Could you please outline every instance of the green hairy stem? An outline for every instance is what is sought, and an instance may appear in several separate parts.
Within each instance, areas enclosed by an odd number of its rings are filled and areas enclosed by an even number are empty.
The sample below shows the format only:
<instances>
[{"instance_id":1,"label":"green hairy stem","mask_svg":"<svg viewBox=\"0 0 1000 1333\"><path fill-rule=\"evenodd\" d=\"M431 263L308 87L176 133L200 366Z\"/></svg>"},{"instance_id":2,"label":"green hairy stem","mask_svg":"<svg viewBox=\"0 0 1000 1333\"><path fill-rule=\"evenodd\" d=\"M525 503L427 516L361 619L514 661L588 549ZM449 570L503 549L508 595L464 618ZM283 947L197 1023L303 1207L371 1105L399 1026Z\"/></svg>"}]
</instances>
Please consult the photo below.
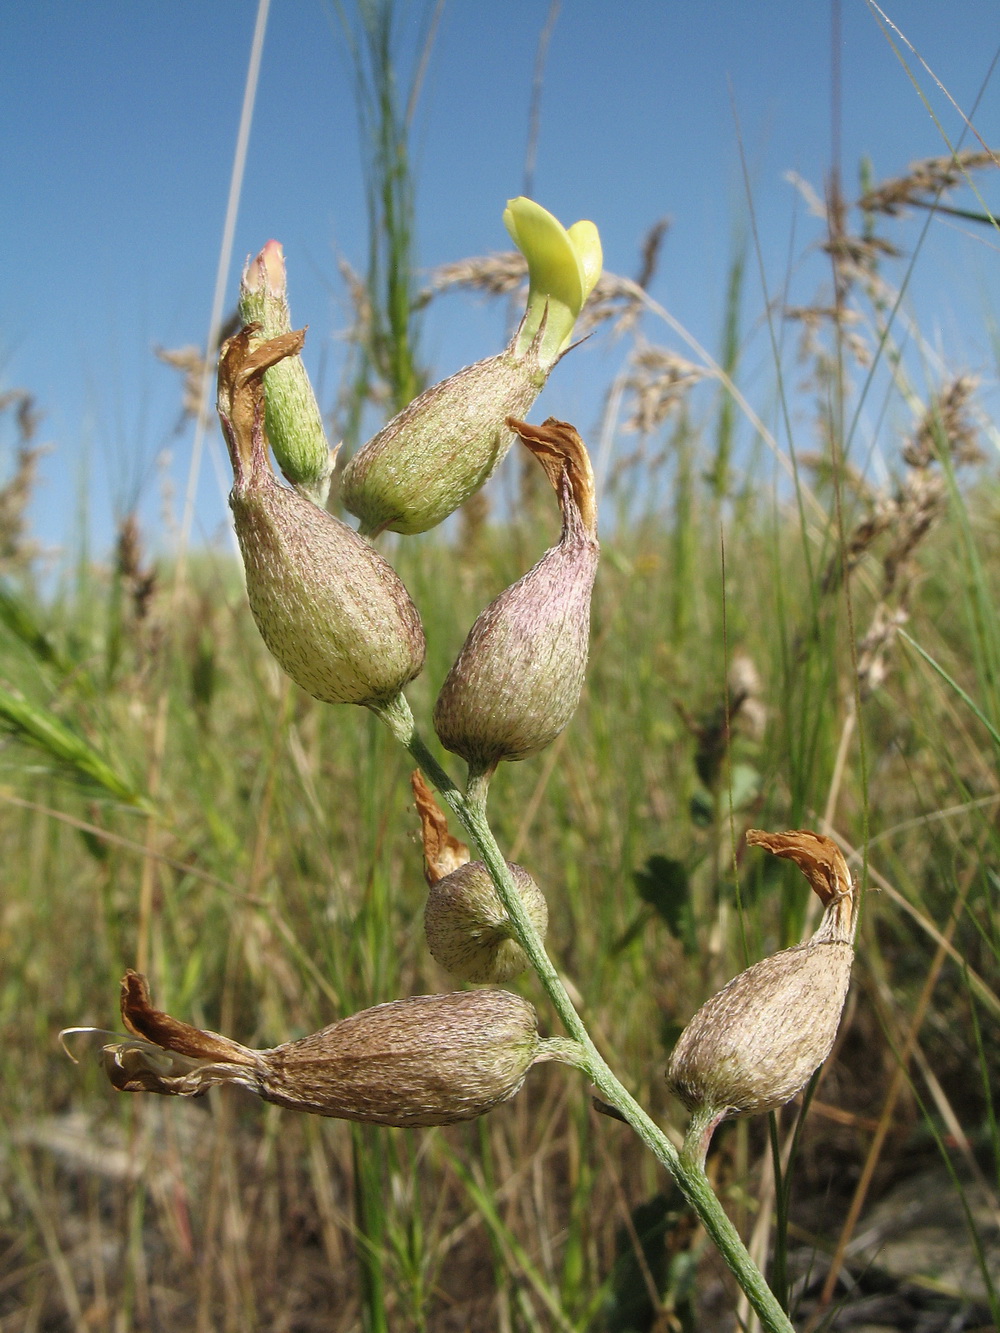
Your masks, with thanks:
<instances>
[{"instance_id":1,"label":"green hairy stem","mask_svg":"<svg viewBox=\"0 0 1000 1333\"><path fill-rule=\"evenodd\" d=\"M768 1333L793 1333L793 1325L775 1297L714 1192L704 1170L700 1146L707 1126L694 1123L681 1153L615 1076L590 1036L523 905L512 876L486 817L486 783L470 784L470 794L463 793L437 761L417 731L408 703L401 693L388 703L374 709L416 762L463 825L488 870L522 946L577 1049L572 1062L588 1076L603 1100L615 1108L672 1176L714 1242Z\"/></svg>"}]
</instances>

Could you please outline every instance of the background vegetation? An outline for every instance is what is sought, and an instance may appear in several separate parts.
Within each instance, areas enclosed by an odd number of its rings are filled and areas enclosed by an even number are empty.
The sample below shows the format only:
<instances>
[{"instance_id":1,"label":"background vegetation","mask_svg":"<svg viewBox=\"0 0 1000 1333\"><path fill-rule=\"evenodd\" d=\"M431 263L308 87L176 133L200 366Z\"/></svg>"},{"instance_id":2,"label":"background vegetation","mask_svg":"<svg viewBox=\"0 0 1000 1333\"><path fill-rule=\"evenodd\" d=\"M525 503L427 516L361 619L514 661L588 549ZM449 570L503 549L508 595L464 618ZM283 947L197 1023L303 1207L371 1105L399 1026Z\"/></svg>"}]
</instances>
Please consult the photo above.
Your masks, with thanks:
<instances>
[{"instance_id":1,"label":"background vegetation","mask_svg":"<svg viewBox=\"0 0 1000 1333\"><path fill-rule=\"evenodd\" d=\"M831 281L810 308L761 310L773 344L770 402L747 403L738 390L749 245L737 245L718 360L686 347L645 294L660 235L651 232L639 282L605 275L588 312L597 336L625 339L624 370L609 388L608 439L591 441L604 479L603 540L587 691L575 721L545 755L499 774L492 799L498 835L548 895L551 950L618 1073L661 1122L684 1123L662 1080L670 1044L695 1007L748 962L797 940L813 919L800 876L743 850L744 829L810 826L837 836L867 888L853 988L837 1045L802 1121L798 1102L777 1118L720 1130L709 1162L718 1186L800 1321L856 1321L890 1298L892 1327L1000 1328L997 1274L1000 906L1000 644L996 435L963 368L942 366L919 339L926 378L913 384L896 341L893 218L902 207L938 207L946 190L997 163L986 151L921 165L902 181L862 184L856 205L830 182L824 227ZM734 1327L732 1291L676 1195L626 1127L596 1113L577 1073L543 1065L513 1102L479 1122L436 1131L393 1131L301 1117L226 1091L195 1103L115 1096L79 1039L71 1065L55 1037L64 1026L115 1027L117 984L126 965L148 972L157 1005L254 1046L271 1046L386 998L451 988L422 941L423 874L404 756L366 712L315 704L281 675L255 633L234 562L202 551L150 565L136 523L125 518L112 562L86 556L44 597L23 512L37 454L29 395L1 404L19 438L16 467L0 498L0 765L0 1081L0 1325L6 1333L46 1329L201 1330L701 1329ZM422 374L415 342L421 296L412 276L405 117L393 101L375 8L355 34L372 137L372 256L357 290L356 362L336 408L341 427L405 397ZM510 509L475 500L455 529L387 547L424 617L430 657L408 695L422 722L475 614L556 538L558 517L530 464L510 459ZM915 1178L944 1210L954 1200L972 1260L967 1278L914 1271L891 1282L857 1239L879 1198ZM431 285L506 294L521 282L511 258L456 264ZM857 423L877 393L874 434L893 466L877 483L865 473ZM761 484L761 461L773 446L788 464L784 481Z\"/></svg>"}]
</instances>

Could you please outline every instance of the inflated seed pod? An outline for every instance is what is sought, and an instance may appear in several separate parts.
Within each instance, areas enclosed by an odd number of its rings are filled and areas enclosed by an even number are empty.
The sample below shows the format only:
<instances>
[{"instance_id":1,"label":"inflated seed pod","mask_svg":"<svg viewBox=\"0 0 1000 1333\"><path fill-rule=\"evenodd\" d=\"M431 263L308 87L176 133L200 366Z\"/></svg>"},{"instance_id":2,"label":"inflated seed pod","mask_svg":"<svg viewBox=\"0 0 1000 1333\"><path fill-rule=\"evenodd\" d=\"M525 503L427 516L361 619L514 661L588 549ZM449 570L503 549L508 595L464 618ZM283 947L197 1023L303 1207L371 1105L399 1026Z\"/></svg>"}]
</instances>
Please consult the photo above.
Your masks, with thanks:
<instances>
[{"instance_id":1,"label":"inflated seed pod","mask_svg":"<svg viewBox=\"0 0 1000 1333\"><path fill-rule=\"evenodd\" d=\"M804 830L773 834L751 829L746 840L797 863L826 908L818 929L807 942L788 948L751 966L701 1007L684 1030L670 1058L667 1079L673 1091L695 1115L693 1122L703 1150L716 1125L725 1118L754 1115L781 1107L795 1095L828 1056L834 1042L848 988L853 957L855 889L843 855L832 839Z\"/></svg>"},{"instance_id":2,"label":"inflated seed pod","mask_svg":"<svg viewBox=\"0 0 1000 1333\"><path fill-rule=\"evenodd\" d=\"M470 982L496 984L508 982L527 969L529 960L514 936L511 922L483 861L470 861L430 887L424 911L424 927L429 949L436 961L456 978ZM524 907L540 937L544 939L548 922L547 904L535 881L522 866L508 863Z\"/></svg>"},{"instance_id":3,"label":"inflated seed pod","mask_svg":"<svg viewBox=\"0 0 1000 1333\"><path fill-rule=\"evenodd\" d=\"M550 417L540 428L512 420L509 424L541 462L559 498L563 521L561 538L525 576L498 596L477 619L439 694L432 719L442 745L466 759L471 770L489 774L501 760L522 760L543 750L567 724L579 703L588 657L591 595L599 556L593 476L585 446L573 427Z\"/></svg>"},{"instance_id":4,"label":"inflated seed pod","mask_svg":"<svg viewBox=\"0 0 1000 1333\"><path fill-rule=\"evenodd\" d=\"M566 229L551 214L529 199L509 200L503 221L527 260L530 286L526 314L510 345L498 355L466 367L420 394L352 457L342 476L341 498L348 510L360 517L362 531L373 536L386 529L405 534L421 533L439 524L486 482L507 452L514 438L506 418L524 416L544 385L553 366L568 347L576 318L601 273L602 253L596 226L583 220Z\"/></svg>"},{"instance_id":5,"label":"inflated seed pod","mask_svg":"<svg viewBox=\"0 0 1000 1333\"><path fill-rule=\"evenodd\" d=\"M424 915L424 926L429 949L436 961L456 978L478 984L499 984L509 981L527 969L530 961L516 938L514 927L483 861L470 861L467 847L449 834L446 818L418 770L410 778L417 807L421 818L425 875L429 888ZM538 935L544 940L548 922L547 903L535 882L525 868L510 862L506 863L518 890L523 906Z\"/></svg>"},{"instance_id":6,"label":"inflated seed pod","mask_svg":"<svg viewBox=\"0 0 1000 1333\"><path fill-rule=\"evenodd\" d=\"M251 1049L216 1033L195 1028L151 1007L146 978L129 971L122 982L121 1010L125 1024L134 1037L103 1047L102 1063L113 1085L119 1090L191 1097L216 1084L237 1083L266 1101L296 1110L332 1117L404 1127L446 1124L477 1117L515 1096L533 1063L566 1056L557 1041L546 1043L538 1037L536 1012L525 1000L499 989L408 997L366 1009L306 1037L269 1049Z\"/></svg>"},{"instance_id":7,"label":"inflated seed pod","mask_svg":"<svg viewBox=\"0 0 1000 1333\"><path fill-rule=\"evenodd\" d=\"M265 643L285 671L307 692L328 703L353 703L377 708L393 699L422 669L426 645L420 618L402 582L381 555L352 529L299 493L279 484L271 469L263 434L263 372L302 347L304 333L292 333L255 345L252 325L225 343L220 361L218 408L235 475L230 502L245 568L250 607Z\"/></svg>"},{"instance_id":8,"label":"inflated seed pod","mask_svg":"<svg viewBox=\"0 0 1000 1333\"><path fill-rule=\"evenodd\" d=\"M526 413L546 381L535 346L522 356L515 355L513 343L500 354L468 366L424 391L354 455L342 473L340 497L345 507L359 518L362 531L374 536L388 529L409 536L436 527L485 483L508 452L514 436L505 423L506 416Z\"/></svg>"}]
</instances>

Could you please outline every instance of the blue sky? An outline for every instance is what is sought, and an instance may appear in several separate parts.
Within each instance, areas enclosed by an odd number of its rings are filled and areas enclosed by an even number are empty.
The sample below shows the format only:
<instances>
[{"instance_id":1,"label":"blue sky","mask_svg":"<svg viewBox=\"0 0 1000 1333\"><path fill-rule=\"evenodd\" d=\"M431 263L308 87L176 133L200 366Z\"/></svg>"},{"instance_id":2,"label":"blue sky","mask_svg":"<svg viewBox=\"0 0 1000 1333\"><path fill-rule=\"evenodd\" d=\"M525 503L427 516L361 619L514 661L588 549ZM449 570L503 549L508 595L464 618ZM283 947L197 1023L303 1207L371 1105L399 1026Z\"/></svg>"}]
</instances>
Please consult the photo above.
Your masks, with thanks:
<instances>
[{"instance_id":1,"label":"blue sky","mask_svg":"<svg viewBox=\"0 0 1000 1333\"><path fill-rule=\"evenodd\" d=\"M249 0L173 0L155 5L106 0L35 0L5 9L0 25L0 103L3 119L5 281L0 310L0 391L20 386L35 393L52 447L32 513L37 535L50 548L71 543L82 492L96 547L108 541L114 513L139 500L151 540L169 543L161 519L163 478L184 489L191 432L176 433L179 380L153 356L153 347L203 342L207 326L256 6ZM589 216L601 227L607 268L632 275L645 229L664 214L673 220L653 293L703 344L717 350L733 235L753 210L772 291L820 232L784 175L794 170L819 187L832 162L830 5L799 0L628 0L562 0L547 57L534 194L566 223ZM311 325L306 357L329 402L336 382L348 317L336 260L365 265L365 211L352 70L337 12L330 0L272 0L229 287L234 297L242 259L274 235L286 247L294 320ZM424 267L509 246L500 219L505 200L522 190L532 72L548 0L448 0L414 124L419 262ZM843 0L841 155L849 195L860 155L870 153L879 177L901 174L911 160L946 151L939 130L865 0ZM1000 312L997 238L984 228L941 221L933 224L915 267L911 301L921 327L951 365L997 378L986 324ZM886 0L884 6L961 107L971 111L1000 45L997 0ZM500 348L505 312L453 294L431 308L424 326L423 356L441 375ZM592 430L618 351L597 337L560 365L533 415L556 413ZM224 496L207 460L199 488L195 540L216 540L226 523ZM983 140L1000 145L1000 73L992 74L974 119ZM400 56L405 78L427 7L399 0ZM957 139L962 121L911 56L911 66L947 133ZM770 394L763 341L743 386L758 406ZM810 300L823 271L797 261L791 275L802 301ZM755 272L744 300L748 332L765 305ZM918 215L892 233L912 245L924 220ZM738 146L741 136L751 172L751 199L743 186ZM650 337L684 351L668 329L649 327ZM984 175L984 199L1000 208L1000 188ZM976 207L967 189L953 201ZM8 431L0 467L10 467Z\"/></svg>"}]
</instances>

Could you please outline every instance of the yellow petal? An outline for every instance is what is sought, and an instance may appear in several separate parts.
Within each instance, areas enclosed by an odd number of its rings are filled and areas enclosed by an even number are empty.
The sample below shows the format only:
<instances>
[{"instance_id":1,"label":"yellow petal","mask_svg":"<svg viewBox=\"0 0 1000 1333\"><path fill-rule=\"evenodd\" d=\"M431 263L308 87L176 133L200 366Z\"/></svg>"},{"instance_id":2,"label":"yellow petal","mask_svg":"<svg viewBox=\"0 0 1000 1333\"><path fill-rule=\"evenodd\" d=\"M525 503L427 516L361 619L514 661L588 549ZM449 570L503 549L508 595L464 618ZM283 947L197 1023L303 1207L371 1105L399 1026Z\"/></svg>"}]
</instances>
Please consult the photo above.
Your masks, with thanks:
<instances>
[{"instance_id":1,"label":"yellow petal","mask_svg":"<svg viewBox=\"0 0 1000 1333\"><path fill-rule=\"evenodd\" d=\"M527 260L529 275L529 294L525 319L518 337L517 352L522 355L542 327L540 357L543 367L550 368L569 344L575 321L601 270L602 257L599 235L593 222L577 222L569 231L549 212L533 201L522 196L509 201L504 214L504 222L512 238Z\"/></svg>"},{"instance_id":2,"label":"yellow petal","mask_svg":"<svg viewBox=\"0 0 1000 1333\"><path fill-rule=\"evenodd\" d=\"M583 276L576 250L565 227L549 212L530 199L519 197L509 201L504 214L504 221L514 241L527 259L531 286L545 292L578 313L583 301Z\"/></svg>"},{"instance_id":3,"label":"yellow petal","mask_svg":"<svg viewBox=\"0 0 1000 1333\"><path fill-rule=\"evenodd\" d=\"M583 295L584 301L589 296L601 274L603 265L603 253L598 229L592 221L582 220L573 224L568 230L568 236L576 251L583 278Z\"/></svg>"}]
</instances>

